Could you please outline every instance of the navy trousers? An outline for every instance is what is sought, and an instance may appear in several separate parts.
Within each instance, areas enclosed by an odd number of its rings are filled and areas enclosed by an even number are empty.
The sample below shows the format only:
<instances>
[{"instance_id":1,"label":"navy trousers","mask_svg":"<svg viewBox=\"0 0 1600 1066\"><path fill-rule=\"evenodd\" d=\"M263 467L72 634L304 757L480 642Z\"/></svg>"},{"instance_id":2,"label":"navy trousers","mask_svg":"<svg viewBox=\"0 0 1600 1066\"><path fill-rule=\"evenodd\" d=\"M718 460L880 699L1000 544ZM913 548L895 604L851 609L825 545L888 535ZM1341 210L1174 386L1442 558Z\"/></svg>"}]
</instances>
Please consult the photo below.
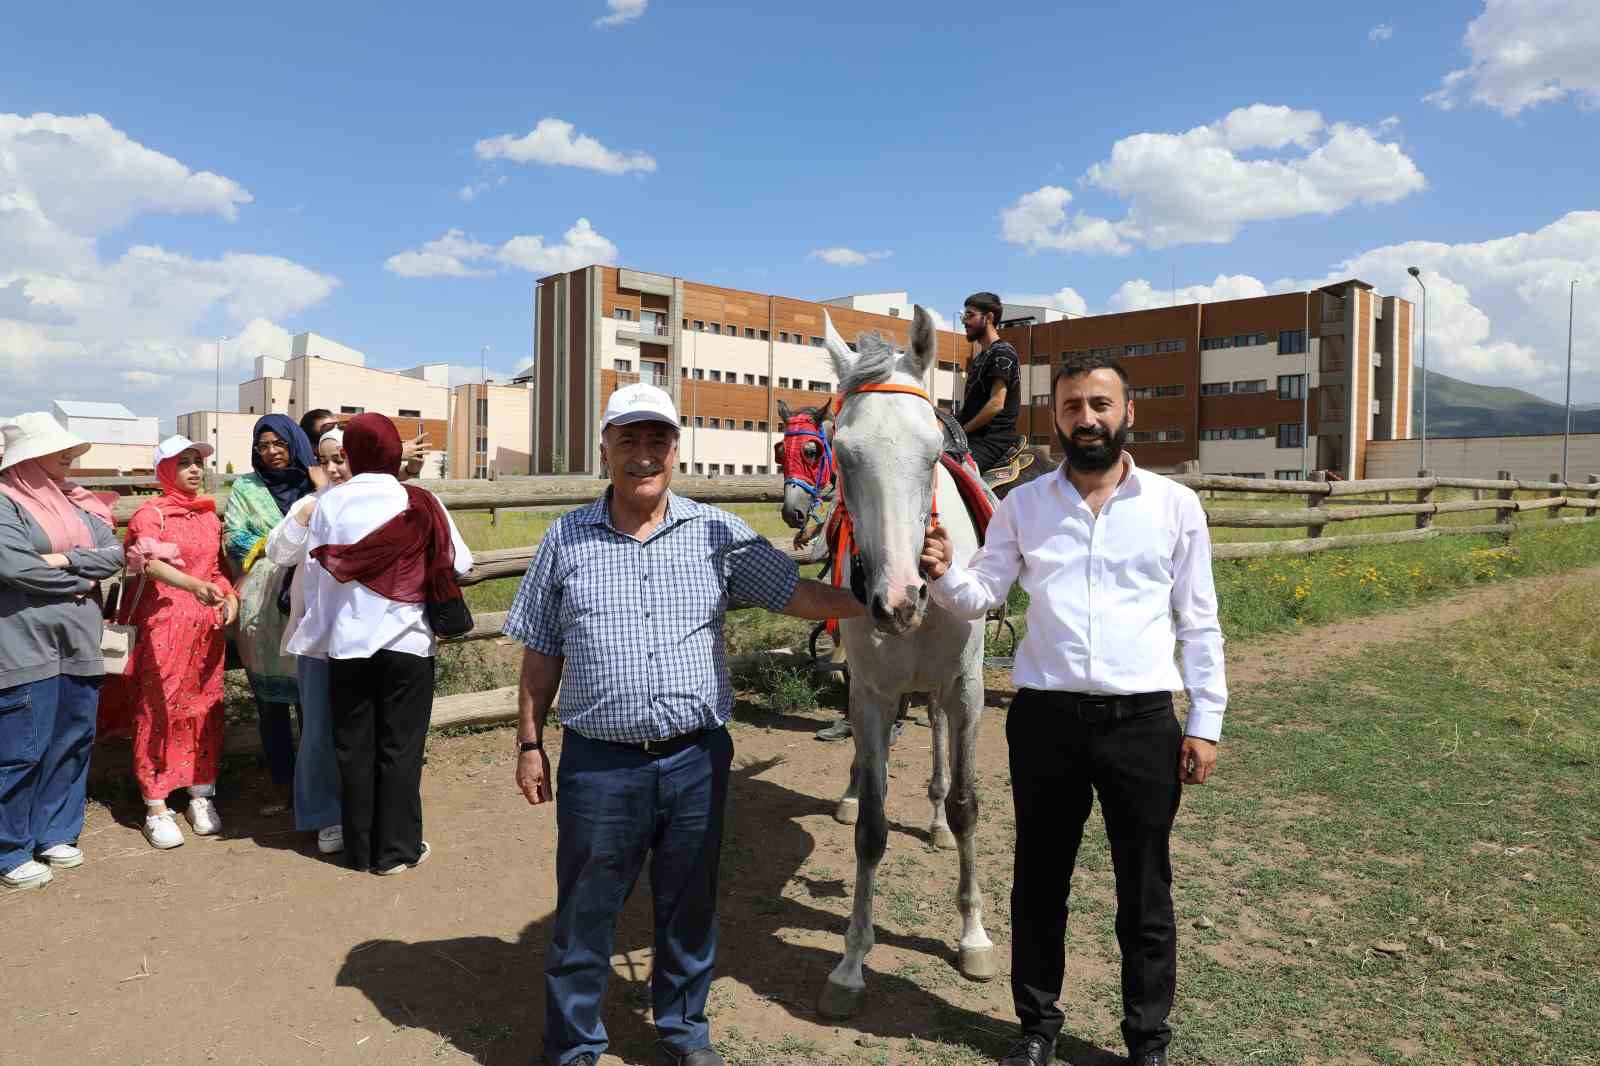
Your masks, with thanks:
<instances>
[{"instance_id":1,"label":"navy trousers","mask_svg":"<svg viewBox=\"0 0 1600 1066\"><path fill-rule=\"evenodd\" d=\"M84 822L86 784L95 732L101 678L63 675L0 690L0 873L33 859L36 853L59 844L76 844Z\"/></svg>"},{"instance_id":2,"label":"navy trousers","mask_svg":"<svg viewBox=\"0 0 1600 1066\"><path fill-rule=\"evenodd\" d=\"M546 964L546 1024L543 1053L549 1066L563 1066L585 1052L598 1058L609 1045L601 1014L609 974L618 917L648 857L654 909L653 1017L661 1042L680 1056L710 1045L705 1009L717 950L716 894L725 805L733 747L727 729L716 729L680 751L662 757L564 731L556 782L558 840L556 866L558 897Z\"/></svg>"}]
</instances>

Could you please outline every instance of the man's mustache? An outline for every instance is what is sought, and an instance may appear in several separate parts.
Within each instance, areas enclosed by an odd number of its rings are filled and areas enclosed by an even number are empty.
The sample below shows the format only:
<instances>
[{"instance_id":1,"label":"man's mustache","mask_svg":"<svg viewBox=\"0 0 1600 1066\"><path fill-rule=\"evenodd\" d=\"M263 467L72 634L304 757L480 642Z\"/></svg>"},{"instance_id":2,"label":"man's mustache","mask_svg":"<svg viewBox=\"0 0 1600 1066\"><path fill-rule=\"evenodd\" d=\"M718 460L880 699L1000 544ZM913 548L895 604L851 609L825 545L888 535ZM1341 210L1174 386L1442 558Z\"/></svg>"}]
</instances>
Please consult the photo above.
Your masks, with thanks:
<instances>
[{"instance_id":1,"label":"man's mustache","mask_svg":"<svg viewBox=\"0 0 1600 1066\"><path fill-rule=\"evenodd\" d=\"M642 464L630 463L624 465L624 472L630 476L641 477L651 477L661 473L666 468L659 464Z\"/></svg>"}]
</instances>

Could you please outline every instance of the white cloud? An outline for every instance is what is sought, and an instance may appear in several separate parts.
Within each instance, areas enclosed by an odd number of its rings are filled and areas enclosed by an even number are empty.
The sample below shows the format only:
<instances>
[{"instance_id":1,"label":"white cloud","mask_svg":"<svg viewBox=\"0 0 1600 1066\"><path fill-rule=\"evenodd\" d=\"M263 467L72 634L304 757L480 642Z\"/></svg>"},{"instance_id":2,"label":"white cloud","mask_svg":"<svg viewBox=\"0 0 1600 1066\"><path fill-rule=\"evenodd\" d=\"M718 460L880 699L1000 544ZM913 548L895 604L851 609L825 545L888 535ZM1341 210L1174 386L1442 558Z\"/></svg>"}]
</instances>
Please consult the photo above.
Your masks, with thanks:
<instances>
[{"instance_id":1,"label":"white cloud","mask_svg":"<svg viewBox=\"0 0 1600 1066\"><path fill-rule=\"evenodd\" d=\"M1510 116L1528 108L1572 96L1584 108L1600 107L1600 5L1593 0L1487 0L1485 10L1469 24L1462 42L1471 58L1469 65L1445 75L1440 89L1424 98L1449 111L1464 97Z\"/></svg>"},{"instance_id":2,"label":"white cloud","mask_svg":"<svg viewBox=\"0 0 1600 1066\"><path fill-rule=\"evenodd\" d=\"M1174 290L1170 287L1158 287L1141 277L1124 283L1107 301L1111 311L1132 311L1178 304L1205 303L1262 296L1268 294L1265 285L1256 278L1246 275L1218 275L1213 283L1183 286Z\"/></svg>"},{"instance_id":3,"label":"white cloud","mask_svg":"<svg viewBox=\"0 0 1600 1066\"><path fill-rule=\"evenodd\" d=\"M1369 41L1376 42L1381 42L1389 40L1393 36L1394 30L1393 24L1381 23L1369 30L1368 37Z\"/></svg>"},{"instance_id":4,"label":"white cloud","mask_svg":"<svg viewBox=\"0 0 1600 1066\"><path fill-rule=\"evenodd\" d=\"M607 0L609 14L595 20L595 26L603 28L623 24L639 18L645 13L649 0Z\"/></svg>"},{"instance_id":5,"label":"white cloud","mask_svg":"<svg viewBox=\"0 0 1600 1066\"><path fill-rule=\"evenodd\" d=\"M619 254L616 245L593 229L587 218L581 218L564 233L561 243L548 244L541 235L519 235L508 240L498 247L475 240L458 229L451 229L438 239L426 242L418 248L391 255L384 263L385 270L406 277L484 277L494 275L502 265L542 274L563 272L594 264L613 264Z\"/></svg>"},{"instance_id":6,"label":"white cloud","mask_svg":"<svg viewBox=\"0 0 1600 1066\"><path fill-rule=\"evenodd\" d=\"M138 392L137 410L168 418L178 410L213 403L216 350L210 337L221 330L238 334L246 340L223 348L224 375L232 382L257 352L249 346L286 333L271 320L297 315L325 300L339 281L286 258L242 252L201 259L151 243L134 244L113 260L101 257L98 241L138 218L163 214L211 214L229 221L252 195L233 179L192 168L131 138L100 116L0 115L0 365L11 371L9 407L39 409L55 398L112 399L123 389Z\"/></svg>"},{"instance_id":7,"label":"white cloud","mask_svg":"<svg viewBox=\"0 0 1600 1066\"><path fill-rule=\"evenodd\" d=\"M1053 293L1006 293L1003 297L1004 303L1047 307L1063 311L1075 316L1081 316L1089 313L1086 300L1072 287L1063 287Z\"/></svg>"},{"instance_id":8,"label":"white cloud","mask_svg":"<svg viewBox=\"0 0 1600 1066\"><path fill-rule=\"evenodd\" d=\"M847 247L837 246L810 251L808 257L822 260L830 265L842 267L853 267L865 265L870 262L884 259L893 255L890 251L876 251L860 252Z\"/></svg>"},{"instance_id":9,"label":"white cloud","mask_svg":"<svg viewBox=\"0 0 1600 1066\"><path fill-rule=\"evenodd\" d=\"M552 117L541 119L532 131L521 137L505 134L480 140L475 145L476 156L484 160L506 159L515 162L576 167L619 176L631 171L654 172L657 168L656 160L644 152L627 154L608 148L591 136L578 133L572 123Z\"/></svg>"},{"instance_id":10,"label":"white cloud","mask_svg":"<svg viewBox=\"0 0 1600 1066\"><path fill-rule=\"evenodd\" d=\"M1137 242L1155 248L1190 243L1227 243L1247 224L1312 214L1332 214L1358 203L1389 204L1425 187L1424 176L1396 142L1382 142L1369 128L1342 123L1326 124L1318 112L1258 104L1232 112L1217 122L1180 133L1138 133L1116 141L1108 158L1088 168L1082 182L1127 202L1126 218L1113 221L1080 212L1069 220L1066 209L1073 195L1061 186L1045 186L1025 195L1002 213L1002 234L1008 241L1034 248L1124 254ZM1264 158L1242 153L1274 153Z\"/></svg>"},{"instance_id":11,"label":"white cloud","mask_svg":"<svg viewBox=\"0 0 1600 1066\"><path fill-rule=\"evenodd\" d=\"M503 175L492 181L485 179L469 183L459 188L456 194L458 198L465 202L470 202L494 188L504 186L509 180L507 176Z\"/></svg>"}]
</instances>

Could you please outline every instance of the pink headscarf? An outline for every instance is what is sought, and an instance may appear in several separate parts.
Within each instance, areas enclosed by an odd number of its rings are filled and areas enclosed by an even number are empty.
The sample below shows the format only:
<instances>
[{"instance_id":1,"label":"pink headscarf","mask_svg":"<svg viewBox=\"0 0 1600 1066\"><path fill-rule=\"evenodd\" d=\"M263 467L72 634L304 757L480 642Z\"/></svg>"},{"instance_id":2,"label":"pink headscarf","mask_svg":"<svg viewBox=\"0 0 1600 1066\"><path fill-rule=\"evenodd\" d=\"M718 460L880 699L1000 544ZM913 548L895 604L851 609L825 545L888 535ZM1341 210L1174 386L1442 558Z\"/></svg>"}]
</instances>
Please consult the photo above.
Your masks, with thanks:
<instances>
[{"instance_id":1,"label":"pink headscarf","mask_svg":"<svg viewBox=\"0 0 1600 1066\"><path fill-rule=\"evenodd\" d=\"M193 512L215 511L216 503L212 497L200 495L190 491L178 482L176 476L177 456L160 461L156 468L157 478L164 492L153 504L165 515L171 517Z\"/></svg>"},{"instance_id":2,"label":"pink headscarf","mask_svg":"<svg viewBox=\"0 0 1600 1066\"><path fill-rule=\"evenodd\" d=\"M57 482L49 476L38 460L20 461L0 474L0 492L17 501L39 524L49 540L51 552L60 553L76 548L92 547L94 541L91 532L79 515L80 510L98 518L114 529L115 523L110 506L84 488L70 481Z\"/></svg>"}]
</instances>

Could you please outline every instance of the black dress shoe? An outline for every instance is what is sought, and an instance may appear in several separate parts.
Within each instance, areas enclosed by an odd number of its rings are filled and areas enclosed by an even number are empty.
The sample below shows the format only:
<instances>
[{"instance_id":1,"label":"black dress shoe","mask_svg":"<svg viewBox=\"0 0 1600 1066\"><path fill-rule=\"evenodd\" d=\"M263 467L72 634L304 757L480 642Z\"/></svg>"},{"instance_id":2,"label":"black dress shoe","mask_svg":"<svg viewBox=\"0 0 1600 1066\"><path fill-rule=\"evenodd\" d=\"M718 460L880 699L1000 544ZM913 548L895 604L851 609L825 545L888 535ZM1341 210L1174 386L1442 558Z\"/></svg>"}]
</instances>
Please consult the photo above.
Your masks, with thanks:
<instances>
[{"instance_id":1,"label":"black dress shoe","mask_svg":"<svg viewBox=\"0 0 1600 1066\"><path fill-rule=\"evenodd\" d=\"M1128 1061L1131 1066L1168 1066L1168 1058L1165 1049L1154 1050L1137 1057L1130 1056Z\"/></svg>"},{"instance_id":2,"label":"black dress shoe","mask_svg":"<svg viewBox=\"0 0 1600 1066\"><path fill-rule=\"evenodd\" d=\"M1054 1054L1053 1043L1036 1034L1026 1037L1013 1046L1000 1061L1000 1066L1047 1066L1053 1060Z\"/></svg>"}]
</instances>

